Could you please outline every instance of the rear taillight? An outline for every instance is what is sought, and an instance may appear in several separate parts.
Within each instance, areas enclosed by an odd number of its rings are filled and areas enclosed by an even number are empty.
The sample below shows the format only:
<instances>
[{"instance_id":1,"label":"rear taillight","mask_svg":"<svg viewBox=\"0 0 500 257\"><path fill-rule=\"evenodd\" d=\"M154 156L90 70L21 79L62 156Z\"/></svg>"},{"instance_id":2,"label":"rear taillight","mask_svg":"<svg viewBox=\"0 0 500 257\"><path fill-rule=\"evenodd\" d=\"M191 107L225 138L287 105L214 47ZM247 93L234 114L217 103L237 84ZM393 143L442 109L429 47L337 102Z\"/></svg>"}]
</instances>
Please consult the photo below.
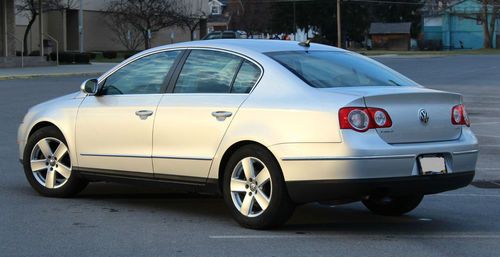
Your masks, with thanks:
<instances>
[{"instance_id":1,"label":"rear taillight","mask_svg":"<svg viewBox=\"0 0 500 257\"><path fill-rule=\"evenodd\" d=\"M451 120L452 124L457 125L465 125L469 127L470 125L470 121L467 113L463 104L459 104L461 105L457 105L452 108L451 116Z\"/></svg>"},{"instance_id":2,"label":"rear taillight","mask_svg":"<svg viewBox=\"0 0 500 257\"><path fill-rule=\"evenodd\" d=\"M354 107L347 107L339 109L339 120L341 129L351 129L360 132L364 132L372 128L383 128L392 126L392 121L389 115L385 110L378 108Z\"/></svg>"}]
</instances>

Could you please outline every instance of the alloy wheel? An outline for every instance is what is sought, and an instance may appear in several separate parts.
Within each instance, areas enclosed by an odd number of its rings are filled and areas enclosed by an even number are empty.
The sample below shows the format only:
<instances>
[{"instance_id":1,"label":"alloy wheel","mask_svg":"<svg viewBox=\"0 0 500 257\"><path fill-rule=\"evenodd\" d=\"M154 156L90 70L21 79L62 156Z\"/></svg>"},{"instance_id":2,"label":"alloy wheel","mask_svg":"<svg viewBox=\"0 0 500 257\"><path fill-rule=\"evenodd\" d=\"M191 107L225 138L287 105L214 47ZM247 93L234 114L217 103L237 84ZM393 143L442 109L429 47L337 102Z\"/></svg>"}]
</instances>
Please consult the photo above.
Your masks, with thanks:
<instances>
[{"instance_id":1,"label":"alloy wheel","mask_svg":"<svg viewBox=\"0 0 500 257\"><path fill-rule=\"evenodd\" d=\"M31 153L30 164L31 170L37 182L46 188L53 189L62 187L68 180L71 174L72 168L67 146L59 139L50 137L51 138L44 138L37 142L33 148Z\"/></svg>"},{"instance_id":2,"label":"alloy wheel","mask_svg":"<svg viewBox=\"0 0 500 257\"><path fill-rule=\"evenodd\" d=\"M263 162L254 157L246 157L239 161L232 172L230 186L231 196L234 204L240 212L242 214L247 217L256 217L263 213L268 208L272 194L272 182L269 170L267 168Z\"/></svg>"}]
</instances>

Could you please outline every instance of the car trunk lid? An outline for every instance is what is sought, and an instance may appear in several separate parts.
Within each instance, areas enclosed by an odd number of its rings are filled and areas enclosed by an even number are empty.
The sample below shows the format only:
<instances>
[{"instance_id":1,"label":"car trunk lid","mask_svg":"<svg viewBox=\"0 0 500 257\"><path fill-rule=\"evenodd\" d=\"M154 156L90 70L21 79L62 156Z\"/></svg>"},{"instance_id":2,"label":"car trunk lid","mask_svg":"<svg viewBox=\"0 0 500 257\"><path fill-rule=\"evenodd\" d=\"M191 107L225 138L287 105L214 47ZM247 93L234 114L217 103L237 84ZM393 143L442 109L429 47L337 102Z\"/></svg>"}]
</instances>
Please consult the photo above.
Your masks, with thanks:
<instances>
[{"instance_id":1,"label":"car trunk lid","mask_svg":"<svg viewBox=\"0 0 500 257\"><path fill-rule=\"evenodd\" d=\"M458 94L439 91L418 87L359 87L357 88L342 88L338 93L342 91L347 94L362 96L367 107L371 107L382 108L388 112L392 120L392 127L388 128L380 128L376 129L380 137L389 144L408 143L414 143L455 140L461 136L461 126L456 126L451 123L451 111L454 106L461 103L461 96Z\"/></svg>"}]
</instances>

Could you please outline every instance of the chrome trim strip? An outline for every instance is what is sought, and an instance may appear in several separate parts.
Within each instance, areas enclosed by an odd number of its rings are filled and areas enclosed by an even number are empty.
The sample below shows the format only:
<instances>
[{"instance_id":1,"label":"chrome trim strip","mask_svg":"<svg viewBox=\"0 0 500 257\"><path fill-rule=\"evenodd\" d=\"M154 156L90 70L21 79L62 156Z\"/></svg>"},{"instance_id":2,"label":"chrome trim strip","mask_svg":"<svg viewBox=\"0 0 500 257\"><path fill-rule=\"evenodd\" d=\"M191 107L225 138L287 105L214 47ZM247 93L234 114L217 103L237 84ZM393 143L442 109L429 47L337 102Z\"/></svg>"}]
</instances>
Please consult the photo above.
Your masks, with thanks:
<instances>
[{"instance_id":1,"label":"chrome trim strip","mask_svg":"<svg viewBox=\"0 0 500 257\"><path fill-rule=\"evenodd\" d=\"M332 157L326 156L328 157L287 157L281 159L284 161L321 161L342 160L362 160L383 159L404 159L415 158L416 156L417 155L410 154L408 155L398 155L376 156L361 156L353 157L355 156L338 157L334 156Z\"/></svg>"},{"instance_id":2,"label":"chrome trim strip","mask_svg":"<svg viewBox=\"0 0 500 257\"><path fill-rule=\"evenodd\" d=\"M121 155L115 154L97 154L81 153L80 156L95 157L112 157L133 158L147 158L164 159L168 159L189 160L196 160L211 161L212 159L213 158L203 157L188 157L168 156L155 156L135 155L127 155L119 154Z\"/></svg>"},{"instance_id":3,"label":"chrome trim strip","mask_svg":"<svg viewBox=\"0 0 500 257\"><path fill-rule=\"evenodd\" d=\"M468 154L477 153L480 151L478 150L466 150L468 151L463 151L453 152L453 155L459 155Z\"/></svg>"},{"instance_id":4,"label":"chrome trim strip","mask_svg":"<svg viewBox=\"0 0 500 257\"><path fill-rule=\"evenodd\" d=\"M212 159L213 158L203 157L186 157L168 156L152 156L152 158L159 159L172 159L189 160L196 160L211 161Z\"/></svg>"},{"instance_id":5,"label":"chrome trim strip","mask_svg":"<svg viewBox=\"0 0 500 257\"><path fill-rule=\"evenodd\" d=\"M151 158L151 156L139 155L127 155L109 154L97 154L81 153L80 156L95 157L116 157L133 158Z\"/></svg>"}]
</instances>

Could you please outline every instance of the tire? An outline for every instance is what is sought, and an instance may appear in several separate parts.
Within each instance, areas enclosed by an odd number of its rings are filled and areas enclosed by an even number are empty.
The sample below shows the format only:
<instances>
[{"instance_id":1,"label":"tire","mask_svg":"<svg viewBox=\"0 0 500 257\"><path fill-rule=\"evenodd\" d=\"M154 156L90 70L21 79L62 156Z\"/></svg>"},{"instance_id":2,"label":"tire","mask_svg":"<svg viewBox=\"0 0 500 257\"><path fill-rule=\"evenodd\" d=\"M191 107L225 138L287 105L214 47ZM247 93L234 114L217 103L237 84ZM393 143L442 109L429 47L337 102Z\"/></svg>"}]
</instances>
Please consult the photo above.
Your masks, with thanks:
<instances>
[{"instance_id":1,"label":"tire","mask_svg":"<svg viewBox=\"0 0 500 257\"><path fill-rule=\"evenodd\" d=\"M369 196L369 198L362 201L365 206L371 211L376 214L387 216L399 216L409 212L415 209L421 202L423 198L423 195L411 195L407 196Z\"/></svg>"},{"instance_id":2,"label":"tire","mask_svg":"<svg viewBox=\"0 0 500 257\"><path fill-rule=\"evenodd\" d=\"M71 159L65 138L57 128L53 127L43 127L32 134L27 141L23 156L23 166L26 177L33 189L42 195L50 197L68 197L76 195L80 192L87 186L88 182L84 179L80 177L72 171Z\"/></svg>"},{"instance_id":3,"label":"tire","mask_svg":"<svg viewBox=\"0 0 500 257\"><path fill-rule=\"evenodd\" d=\"M275 227L284 224L291 216L295 208L294 204L290 199L286 187L280 166L272 154L265 148L259 145L246 145L239 149L230 157L224 171L223 180L223 194L225 202L229 208L234 219L243 227L254 229L265 229ZM247 175L251 169L252 166L255 174L247 179Z\"/></svg>"}]
</instances>

